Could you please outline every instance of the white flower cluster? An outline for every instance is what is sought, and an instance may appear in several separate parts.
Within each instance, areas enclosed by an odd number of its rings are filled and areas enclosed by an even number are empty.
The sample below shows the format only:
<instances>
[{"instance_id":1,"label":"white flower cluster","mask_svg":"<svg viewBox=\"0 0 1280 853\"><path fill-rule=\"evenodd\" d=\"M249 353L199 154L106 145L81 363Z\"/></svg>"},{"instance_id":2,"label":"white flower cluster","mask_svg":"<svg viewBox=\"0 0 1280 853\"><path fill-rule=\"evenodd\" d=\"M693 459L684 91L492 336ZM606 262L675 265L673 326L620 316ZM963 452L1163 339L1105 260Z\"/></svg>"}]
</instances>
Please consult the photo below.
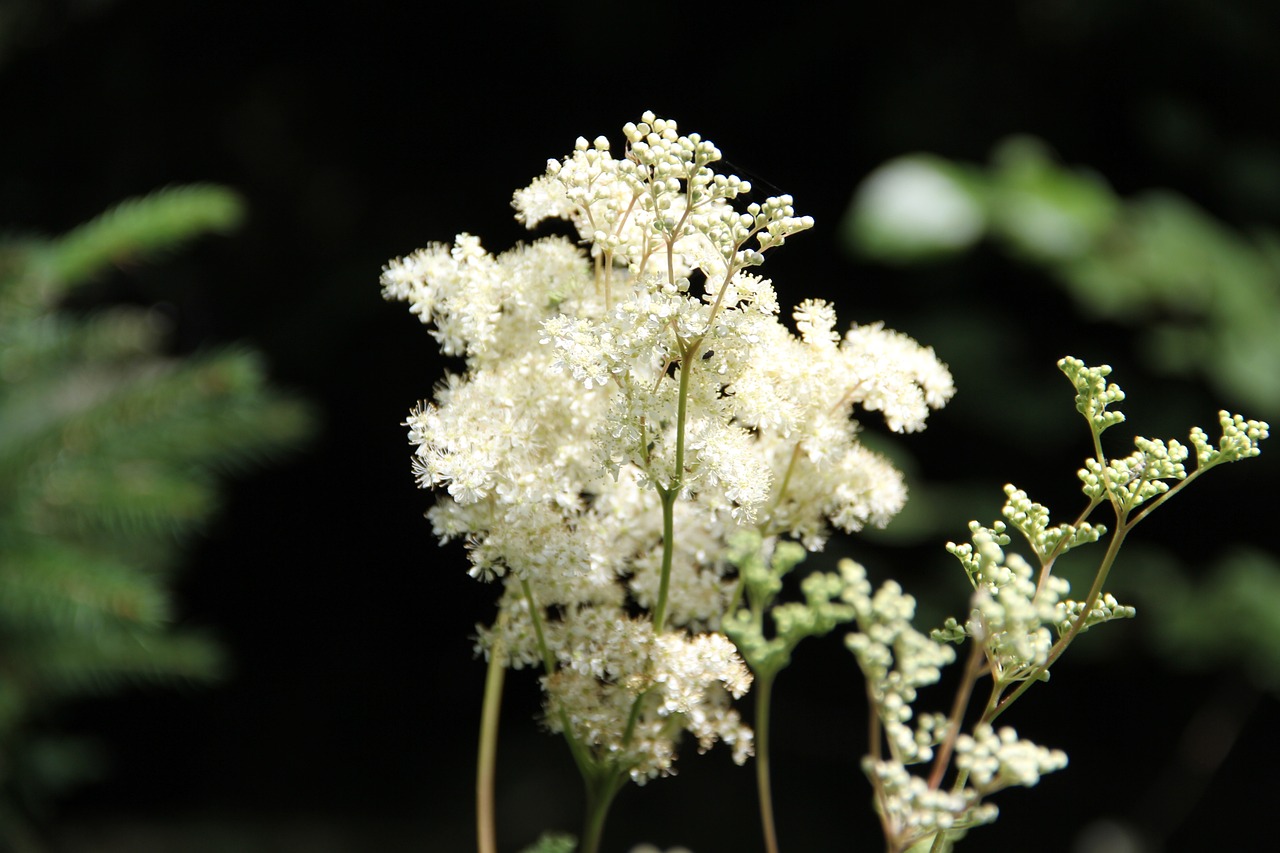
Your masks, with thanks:
<instances>
[{"instance_id":1,"label":"white flower cluster","mask_svg":"<svg viewBox=\"0 0 1280 853\"><path fill-rule=\"evenodd\" d=\"M1165 441L1135 438L1136 450L1126 458L1108 460L1102 457L1087 459L1084 467L1078 471L1085 495L1095 501L1109 500L1121 516L1126 516L1144 502L1168 493L1172 487L1168 481L1182 481L1190 478L1184 464L1191 454L1188 447L1175 440ZM1220 410L1218 414L1222 435L1216 448L1211 444L1204 430L1197 426L1192 428L1189 439L1195 453L1196 475L1216 465L1254 457L1260 453L1259 443L1269 436L1269 424ZM1107 408L1124 399L1124 393L1116 384L1105 381L1111 370L1110 366L1088 367L1078 359L1066 356L1057 365L1077 389L1076 406L1089 422L1096 441L1104 430L1124 420L1124 414Z\"/></svg>"},{"instance_id":2,"label":"white flower cluster","mask_svg":"<svg viewBox=\"0 0 1280 853\"><path fill-rule=\"evenodd\" d=\"M975 525L972 545L956 546L949 544L947 548L958 556L969 553L978 561L979 569L970 573L976 584L971 601L972 612L966 626L968 635L983 644L995 683L1005 684L1030 677L1046 664L1054 639L1048 626L1056 624L1066 617L1059 599L1069 591L1069 583L1060 577L1049 575L1045 578L1044 587L1038 591L1032 567L1017 553L1006 554L990 531Z\"/></svg>"},{"instance_id":3,"label":"white flower cluster","mask_svg":"<svg viewBox=\"0 0 1280 853\"><path fill-rule=\"evenodd\" d=\"M994 804L980 803L977 793L972 787L953 792L930 787L925 780L908 772L902 764L894 761L875 761L868 757L863 760L863 770L873 782L878 794L877 802L889 849L906 850L941 831L964 829L994 822L998 815L998 809Z\"/></svg>"},{"instance_id":4,"label":"white flower cluster","mask_svg":"<svg viewBox=\"0 0 1280 853\"><path fill-rule=\"evenodd\" d=\"M1126 397L1117 384L1106 381L1113 369L1108 365L1087 367L1080 359L1068 356L1058 361L1058 366L1076 388L1076 409L1089 421L1096 434L1125 420L1124 413L1117 411L1108 411L1109 406L1123 401Z\"/></svg>"},{"instance_id":5,"label":"white flower cluster","mask_svg":"<svg viewBox=\"0 0 1280 853\"><path fill-rule=\"evenodd\" d=\"M888 749L888 756L881 757L879 743L872 745L873 753L863 759L862 768L875 789L875 801L889 850L906 850L941 831L963 829L994 821L998 812L994 805L980 803L980 793L969 787L949 792L912 773L908 766L933 760L935 747L947 737L950 723L943 714L920 714L912 727L913 707L919 689L939 681L942 668L954 661L954 649L917 631L911 624L916 602L893 581L887 581L873 593L862 566L845 559L839 565L844 588L841 599L854 607L858 631L846 636L846 644L857 659L866 681L869 700Z\"/></svg>"},{"instance_id":6,"label":"white flower cluster","mask_svg":"<svg viewBox=\"0 0 1280 853\"><path fill-rule=\"evenodd\" d=\"M1082 632L1097 624L1123 618L1134 618L1136 614L1136 607L1123 605L1110 593L1103 593L1096 602L1081 627ZM1084 608L1085 603L1072 600L1066 600L1061 603L1059 613L1060 618L1056 625L1059 635L1067 633Z\"/></svg>"},{"instance_id":7,"label":"white flower cluster","mask_svg":"<svg viewBox=\"0 0 1280 853\"><path fill-rule=\"evenodd\" d=\"M1003 727L996 732L990 725L982 724L977 727L973 735L961 735L956 742L956 768L968 773L969 784L984 796L1013 785L1033 787L1043 774L1066 768L1068 761L1066 754L1060 750L1052 750L1019 738L1012 727Z\"/></svg>"},{"instance_id":8,"label":"white flower cluster","mask_svg":"<svg viewBox=\"0 0 1280 853\"><path fill-rule=\"evenodd\" d=\"M915 600L894 581L886 581L873 595L863 567L849 560L842 560L839 567L844 584L842 600L853 606L859 631L846 635L846 644L856 657L868 684L868 694L874 704L895 762L905 765L927 761L933 757L932 748L945 735L945 720L933 714L922 715L914 729L907 725L913 717L912 705L920 688L936 683L941 678L941 669L955 660L953 648L928 637L914 628L911 623L915 610Z\"/></svg>"},{"instance_id":9,"label":"white flower cluster","mask_svg":"<svg viewBox=\"0 0 1280 853\"><path fill-rule=\"evenodd\" d=\"M1065 523L1049 527L1049 509L1043 505L1030 500L1026 492L1008 483L1004 488L1007 499L1001 513L1007 521L1022 533L1042 564L1051 562L1059 556L1080 545L1095 542L1108 531L1106 527L1083 521L1073 525Z\"/></svg>"},{"instance_id":10,"label":"white flower cluster","mask_svg":"<svg viewBox=\"0 0 1280 853\"><path fill-rule=\"evenodd\" d=\"M1217 449L1211 446L1204 431L1199 427L1194 427L1189 438L1196 450L1197 460L1200 469L1219 462L1234 461L1257 456L1260 452L1259 442L1269 437L1269 423L1250 419L1222 410L1218 414L1222 434Z\"/></svg>"},{"instance_id":11,"label":"white flower cluster","mask_svg":"<svg viewBox=\"0 0 1280 853\"><path fill-rule=\"evenodd\" d=\"M1001 546L1009 542L999 521L993 529L973 524L973 544L947 546L961 561L975 585L970 619L962 626L952 619L930 639L911 627L916 602L890 580L873 594L862 567L842 560L843 600L854 606L859 631L845 638L866 677L871 701L890 754L881 758L878 750L864 759L862 767L872 782L889 849L903 850L938 833L969 828L994 821L998 810L982 798L1009 785L1035 785L1040 775L1066 766L1066 755L1021 740L1007 727L994 734L989 725L980 724L973 735L954 733L951 721L941 714L923 714L909 727L919 688L938 682L943 667L954 660L954 651L944 642L961 642L967 637L980 645L995 683L1006 684L1033 676L1047 660L1054 641L1048 626L1067 619L1071 602L1059 602L1059 595L1068 589L1065 581L1049 576L1038 595L1030 566L1014 553L1006 556ZM908 766L933 760L936 746L954 736L955 764L965 782L948 791L939 788L940 774L928 779L912 774ZM1026 495L1010 487L1011 517L1027 506Z\"/></svg>"},{"instance_id":12,"label":"white flower cluster","mask_svg":"<svg viewBox=\"0 0 1280 853\"><path fill-rule=\"evenodd\" d=\"M810 300L796 308L794 334L781 320L772 283L749 272L769 250L812 224L785 195L743 205L750 183L713 170L720 151L696 134L682 135L674 122L647 114L624 128L626 147L616 158L607 139L579 140L574 151L513 197L517 218L531 228L548 217L572 222L582 247L562 238L543 239L494 256L467 234L389 262L380 280L385 298L407 302L447 354L465 358L465 372L448 377L407 419L418 483L443 492L429 515L438 538L467 541L473 576L505 579L501 618L480 633L486 650L499 641L509 665L546 665L547 721L643 779L669 771L680 729L692 732L704 748L717 739L731 742L740 761L750 752L751 736L728 704L750 684L740 659L718 630L731 596L726 542L744 526L820 548L833 527L850 531L887 522L903 505L907 493L900 472L858 442L854 408L880 412L895 431L914 431L955 392L950 374L932 351L879 325L857 326L840 335L832 305Z\"/></svg>"},{"instance_id":13,"label":"white flower cluster","mask_svg":"<svg viewBox=\"0 0 1280 853\"><path fill-rule=\"evenodd\" d=\"M748 691L753 678L732 644L724 635L669 632L655 638L652 623L598 608L586 608L579 618L549 625L548 643L555 649L558 667L542 680L548 697L547 724L552 731L562 731L566 722L589 743L609 746L611 758L626 767L632 779L641 784L653 777L670 773L676 756L676 734L685 729L697 738L700 752L708 750L718 739L732 747L735 761L742 763L752 754L753 734L730 706L730 698L739 698Z\"/></svg>"},{"instance_id":14,"label":"white flower cluster","mask_svg":"<svg viewBox=\"0 0 1280 853\"><path fill-rule=\"evenodd\" d=\"M1139 437L1134 440L1138 449L1128 457L1108 460L1105 465L1096 458L1085 459L1085 468L1078 472L1086 496L1099 499L1108 495L1122 511L1132 510L1144 502L1167 492L1170 487L1167 481L1186 479L1187 473L1183 464L1189 454L1188 448L1175 440L1167 442Z\"/></svg>"},{"instance_id":15,"label":"white flower cluster","mask_svg":"<svg viewBox=\"0 0 1280 853\"><path fill-rule=\"evenodd\" d=\"M1259 442L1268 437L1269 424L1220 411L1222 436L1215 448L1198 426L1190 432L1190 447L1179 442L1136 438L1134 453L1118 460L1104 457L1099 438L1106 429L1124 420L1123 413L1107 409L1125 398L1119 387L1106 381L1110 367L1089 368L1076 358L1063 358L1058 365L1076 387L1076 406L1089 422L1098 455L1079 472L1089 504L1076 523L1051 525L1049 510L1012 485L1005 485L1004 519L987 527L971 521L969 544L948 543L947 550L959 560L974 588L969 617L962 623L953 617L931 635L933 643L973 643L957 702L950 719L920 717L914 732L906 726L917 687L936 681L935 662L909 624L914 602L889 581L874 597L860 567L844 566L845 599L855 605L861 632L847 638L866 676L873 713L873 752L862 763L876 790L876 801L890 850L905 851L922 842L944 850L947 834L995 819L996 811L983 799L1007 786L1035 786L1043 774L1066 767L1066 754L1019 738L1011 727L995 729L991 723L1036 680L1046 680L1050 667L1076 635L1096 624L1134 616L1136 611L1102 590L1119 541L1143 515L1210 466L1259 455ZM1069 550L1098 541L1108 530L1085 520L1103 502L1114 508L1118 529L1085 603L1064 598L1070 585L1052 572L1055 561ZM992 695L972 734L958 733L971 688L983 675L992 678ZM1006 553L1010 528L1022 533L1039 563L1039 573L1017 553ZM907 765L934 757L939 756L927 780L911 774ZM949 792L939 789L952 756L957 777ZM890 755L884 758L874 724L879 722ZM1194 447L1196 462L1194 473L1185 468ZM1132 518L1133 511L1149 500L1153 502Z\"/></svg>"},{"instance_id":16,"label":"white flower cluster","mask_svg":"<svg viewBox=\"0 0 1280 853\"><path fill-rule=\"evenodd\" d=\"M970 617L962 627L952 618L933 637L938 640L958 643L969 637L983 644L993 680L1000 686L1042 675L1057 635L1065 633L1083 609L1084 603L1064 598L1070 588L1068 581L1045 570L1037 583L1032 566L1016 552L1007 554L1002 547L1010 542L1004 522L996 522L990 529L971 521L971 543L948 543L947 550L959 559L975 588ZM1077 545L1094 542L1106 531L1102 526L1089 524L1048 526L1048 511L1043 505L1030 501L1025 492L1008 484L1003 515L1023 533L1045 566L1055 557ZM1135 608L1120 604L1109 592L1100 595L1081 629L1109 620L1134 617Z\"/></svg>"}]
</instances>

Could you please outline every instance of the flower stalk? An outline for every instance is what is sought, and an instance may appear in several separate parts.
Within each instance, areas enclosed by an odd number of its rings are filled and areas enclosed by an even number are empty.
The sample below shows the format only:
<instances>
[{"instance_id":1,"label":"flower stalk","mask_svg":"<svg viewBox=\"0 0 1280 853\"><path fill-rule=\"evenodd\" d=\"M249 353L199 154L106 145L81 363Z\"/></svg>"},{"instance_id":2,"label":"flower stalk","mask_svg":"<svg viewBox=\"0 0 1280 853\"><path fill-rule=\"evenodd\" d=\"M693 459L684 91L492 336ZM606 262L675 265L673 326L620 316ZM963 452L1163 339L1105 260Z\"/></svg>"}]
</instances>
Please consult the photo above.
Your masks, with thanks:
<instances>
[{"instance_id":1,"label":"flower stalk","mask_svg":"<svg viewBox=\"0 0 1280 853\"><path fill-rule=\"evenodd\" d=\"M850 625L845 641L867 680L870 743L863 764L891 853L925 842L941 853L955 836L996 817L986 798L1010 784L1033 785L1067 758L992 725L1091 626L1133 614L1103 590L1121 545L1133 526L1210 466L1255 454L1268 426L1222 413L1223 440L1215 447L1193 430L1197 469L1186 475L1187 446L1143 439L1127 459L1107 459L1098 436L1123 418L1107 408L1124 398L1099 369L1065 358L1060 366L1077 389L1077 408L1091 423L1096 453L1080 474L1089 507L1073 524L1048 526L1048 511L1009 485L1004 520L989 528L973 523L971 543L949 546L974 586L969 615L926 636L911 625L916 601L892 580L873 590L863 567L849 560L801 581L802 601L780 601L783 576L835 534L888 524L907 500L903 474L861 443L859 417L872 414L896 433L918 432L955 391L951 374L932 350L879 324L840 326L830 302L804 299L783 319L773 283L757 274L767 253L813 225L785 194L749 202L750 182L717 170L721 152L698 134L682 134L675 122L648 113L626 126L620 155L607 138L583 139L514 197L517 219L532 229L547 221L567 222L575 237L546 237L495 256L469 233L389 262L381 278L385 298L407 302L448 356L463 362L406 420L415 479L440 497L428 515L437 538L467 542L471 575L501 584L497 618L479 634L489 660L477 763L477 838L481 853L495 848L493 776L504 667L540 669L545 728L564 737L587 792L579 853L597 853L611 805L622 788L672 775L685 737L703 751L724 743L740 765L754 754L766 853L780 849L771 792L771 690L800 640ZM1051 571L1057 557L1106 533L1085 519L1106 500L1116 508L1116 531L1084 602L1066 600L1067 585ZM918 690L936 682L962 642L972 643L950 714L915 713ZM978 680L992 678L991 696L973 727L963 727ZM1006 550L1010 526L1025 535L1040 568ZM745 725L735 705L755 682L756 731Z\"/></svg>"}]
</instances>

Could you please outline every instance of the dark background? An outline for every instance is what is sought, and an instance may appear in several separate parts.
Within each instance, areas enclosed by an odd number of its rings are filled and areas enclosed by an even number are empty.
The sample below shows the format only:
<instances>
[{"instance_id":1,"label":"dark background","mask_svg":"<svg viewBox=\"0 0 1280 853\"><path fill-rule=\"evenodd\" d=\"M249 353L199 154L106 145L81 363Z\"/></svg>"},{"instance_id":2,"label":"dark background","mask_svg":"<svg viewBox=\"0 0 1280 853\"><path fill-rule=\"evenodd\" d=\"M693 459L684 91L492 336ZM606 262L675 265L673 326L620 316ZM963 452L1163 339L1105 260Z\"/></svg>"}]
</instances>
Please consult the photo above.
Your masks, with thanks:
<instances>
[{"instance_id":1,"label":"dark background","mask_svg":"<svg viewBox=\"0 0 1280 853\"><path fill-rule=\"evenodd\" d=\"M650 108L715 141L735 167L769 191L788 191L819 226L771 256L769 271L786 305L812 295L834 298L845 322L880 320L923 339L966 307L981 306L990 324L1018 332L1009 370L1061 383L1052 363L1067 352L1112 364L1133 399L1144 381L1124 330L1084 324L1058 290L988 251L928 271L895 271L855 261L841 247L838 224L855 184L884 159L919 149L979 162L1003 135L1029 131L1047 140L1067 162L1092 165L1122 193L1172 186L1232 226L1280 228L1279 5L1264 3L1001 0L979 4L781 4L762 11L732 5L409 3L362 2L331 13L293 2L1 1L0 202L4 228L60 233L126 197L178 182L217 181L243 192L251 218L240 231L100 284L102 299L162 301L177 320L177 352L244 340L266 352L276 383L316 401L325 421L310 448L234 484L218 522L192 543L180 590L187 622L214 627L233 653L235 675L219 688L149 689L67 710L66 724L102 736L117 760L111 778L62 804L51 827L65 849L470 850L473 752L484 671L470 648L474 624L490 617L493 591L467 577L460 551L438 548L422 515L431 498L413 487L402 420L442 372L431 337L403 307L378 298L378 272L387 259L467 230L498 251L527 235L510 217L509 196L583 135L619 137L620 126ZM1171 850L1241 849L1273 804L1264 780L1274 771L1276 700L1262 696L1205 796L1161 790L1177 741L1204 702L1225 695L1226 708L1250 708L1231 677L1162 672L1142 653L1136 629L1123 625L1111 639L1122 653L1067 662L1012 720L1025 735L1068 750L1073 765L1032 790L998 796L1005 817L971 838L972 849L1068 851L1095 818L1158 816ZM777 687L775 771L783 848L813 851L877 848L867 786L857 767L866 728L856 667L834 637L802 654ZM962 538L968 517L993 518L1005 479L1069 497L1083 443L1051 463L1034 436L1017 433L1019 399L940 352L954 366L961 395L909 447L927 478L990 482L990 506L952 506L947 536ZM708 852L758 849L751 771L686 748L678 778L623 792L613 813L607 851L644 841ZM503 849L516 850L546 827L577 831L580 789L564 746L535 728L533 679L523 672L509 678L499 801ZM936 541L906 549L839 545L925 596L953 566ZM1155 537L1182 530L1192 558L1221 544L1186 522L1222 518L1224 528L1264 524L1262 509L1227 511L1228 492L1204 486ZM1204 396L1199 423L1233 402ZM1233 468L1222 490L1246 482ZM1073 418L1064 384L1060 417Z\"/></svg>"}]
</instances>

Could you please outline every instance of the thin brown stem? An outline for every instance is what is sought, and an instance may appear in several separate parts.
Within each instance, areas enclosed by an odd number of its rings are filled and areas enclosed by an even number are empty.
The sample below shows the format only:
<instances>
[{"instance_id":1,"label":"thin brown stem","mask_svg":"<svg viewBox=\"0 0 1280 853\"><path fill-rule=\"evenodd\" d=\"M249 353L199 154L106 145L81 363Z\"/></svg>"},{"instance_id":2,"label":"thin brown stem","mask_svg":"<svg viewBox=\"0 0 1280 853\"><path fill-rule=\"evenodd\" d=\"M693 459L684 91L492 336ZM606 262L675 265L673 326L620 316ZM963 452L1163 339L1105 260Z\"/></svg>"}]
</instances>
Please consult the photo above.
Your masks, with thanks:
<instances>
[{"instance_id":1,"label":"thin brown stem","mask_svg":"<svg viewBox=\"0 0 1280 853\"><path fill-rule=\"evenodd\" d=\"M963 719L972 695L973 689L981 674L984 651L982 643L975 639L970 639L971 646L961 683L958 688L948 720L948 726L946 735L940 744L928 782L929 790L937 790L948 768L952 753L963 723Z\"/></svg>"}]
</instances>

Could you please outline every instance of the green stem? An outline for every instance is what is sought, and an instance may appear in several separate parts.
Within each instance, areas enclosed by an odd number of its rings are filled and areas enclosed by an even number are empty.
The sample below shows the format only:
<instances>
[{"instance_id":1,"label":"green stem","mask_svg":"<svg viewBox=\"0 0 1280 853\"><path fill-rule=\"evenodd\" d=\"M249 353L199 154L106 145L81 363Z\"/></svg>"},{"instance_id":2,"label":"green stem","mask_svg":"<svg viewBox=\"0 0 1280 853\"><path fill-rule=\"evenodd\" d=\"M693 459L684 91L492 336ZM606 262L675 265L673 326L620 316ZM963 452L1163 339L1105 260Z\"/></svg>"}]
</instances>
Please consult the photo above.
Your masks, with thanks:
<instances>
[{"instance_id":1,"label":"green stem","mask_svg":"<svg viewBox=\"0 0 1280 853\"><path fill-rule=\"evenodd\" d=\"M666 612L674 550L674 505L678 490L659 488L663 517L663 549L658 597L654 610L654 636L660 635L665 624Z\"/></svg>"},{"instance_id":2,"label":"green stem","mask_svg":"<svg viewBox=\"0 0 1280 853\"><path fill-rule=\"evenodd\" d=\"M654 611L654 635L660 635L664 629L666 616L674 549L674 504L683 488L683 484L689 378L698 345L696 341L681 354L677 408L675 462L672 480L667 486L659 489L662 504L663 520L663 553L658 598Z\"/></svg>"},{"instance_id":3,"label":"green stem","mask_svg":"<svg viewBox=\"0 0 1280 853\"><path fill-rule=\"evenodd\" d=\"M1146 502L1127 524L1130 530L1154 511L1187 487L1190 483L1214 466L1210 465L1202 468L1198 468L1189 473L1186 477L1175 484L1169 490Z\"/></svg>"},{"instance_id":4,"label":"green stem","mask_svg":"<svg viewBox=\"0 0 1280 853\"><path fill-rule=\"evenodd\" d=\"M520 581L522 590L526 599L543 663L544 669L549 677L555 672L556 665L555 660L545 640L540 609L527 579L521 577Z\"/></svg>"},{"instance_id":5,"label":"green stem","mask_svg":"<svg viewBox=\"0 0 1280 853\"><path fill-rule=\"evenodd\" d=\"M608 812L613 800L625 782L626 775L613 768L598 777L588 781L586 793L586 812L581 842L578 853L598 853Z\"/></svg>"},{"instance_id":6,"label":"green stem","mask_svg":"<svg viewBox=\"0 0 1280 853\"><path fill-rule=\"evenodd\" d=\"M694 342L681 353L677 408L677 437L676 441L674 481L672 485L672 491L678 494L683 484L686 428L687 424L687 410L690 375L701 343L700 339Z\"/></svg>"},{"instance_id":7,"label":"green stem","mask_svg":"<svg viewBox=\"0 0 1280 853\"><path fill-rule=\"evenodd\" d=\"M477 835L478 853L497 853L494 784L500 710L505 674L505 646L502 633L506 622L506 611L502 610L499 614L486 675L477 763L476 799L477 805Z\"/></svg>"},{"instance_id":8,"label":"green stem","mask_svg":"<svg viewBox=\"0 0 1280 853\"><path fill-rule=\"evenodd\" d=\"M559 712L562 732L581 775L588 787L595 771L595 760L588 750L576 737L567 713L564 709L560 707ZM549 677L556 672L556 662L546 642L540 610L527 579L521 577L520 582L526 599L542 658L545 671Z\"/></svg>"},{"instance_id":9,"label":"green stem","mask_svg":"<svg viewBox=\"0 0 1280 853\"><path fill-rule=\"evenodd\" d=\"M633 702L624 731L622 739L622 743L624 747L630 746L633 737L643 709L643 705L652 687L650 687L640 693Z\"/></svg>"},{"instance_id":10,"label":"green stem","mask_svg":"<svg viewBox=\"0 0 1280 853\"><path fill-rule=\"evenodd\" d=\"M626 771L599 759L575 735L567 712L561 707L559 714L563 734L584 782L586 793L586 813L579 853L597 853L609 807L628 776ZM546 642L540 611L528 581L522 578L521 585L527 601L546 672L550 675L555 672L556 662Z\"/></svg>"},{"instance_id":11,"label":"green stem","mask_svg":"<svg viewBox=\"0 0 1280 853\"><path fill-rule=\"evenodd\" d=\"M768 510L764 515L765 522L773 522L775 514L785 497L802 449L803 440L799 440L794 446L785 471L777 492ZM762 535L767 535L766 531L762 529Z\"/></svg>"},{"instance_id":12,"label":"green stem","mask_svg":"<svg viewBox=\"0 0 1280 853\"><path fill-rule=\"evenodd\" d=\"M760 813L764 843L767 853L778 853L778 848L771 790L770 765L770 717L773 674L758 676L756 688L755 706L756 712L755 726L756 738L756 777L760 807Z\"/></svg>"}]
</instances>

